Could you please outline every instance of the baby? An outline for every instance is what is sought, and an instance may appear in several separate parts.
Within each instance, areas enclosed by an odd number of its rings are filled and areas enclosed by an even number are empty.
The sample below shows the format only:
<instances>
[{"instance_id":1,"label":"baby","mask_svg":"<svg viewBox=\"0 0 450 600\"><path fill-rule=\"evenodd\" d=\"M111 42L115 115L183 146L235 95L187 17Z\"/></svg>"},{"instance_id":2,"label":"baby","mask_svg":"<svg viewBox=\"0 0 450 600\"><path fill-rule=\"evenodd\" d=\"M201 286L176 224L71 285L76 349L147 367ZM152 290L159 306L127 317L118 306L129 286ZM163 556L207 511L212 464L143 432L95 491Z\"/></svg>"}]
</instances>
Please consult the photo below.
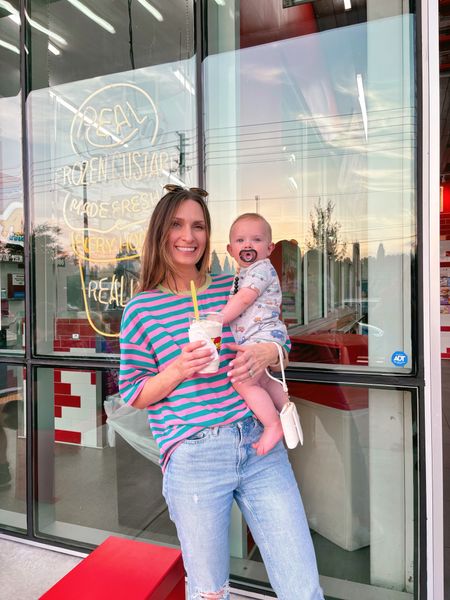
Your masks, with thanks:
<instances>
[{"instance_id":1,"label":"baby","mask_svg":"<svg viewBox=\"0 0 450 600\"><path fill-rule=\"evenodd\" d=\"M237 218L233 223L230 230L230 242L227 247L228 252L236 261L240 268L234 282L228 303L222 312L225 324L229 322L237 344L272 341L282 346L287 338L287 329L280 319L281 289L277 274L269 259L274 247L270 225L261 215L254 213L245 213ZM264 373L238 385L238 390L250 408L264 426L264 431L258 442L254 445L259 456L268 452L283 438L283 431L278 413L288 400L287 394L283 391L282 386Z\"/></svg>"}]
</instances>

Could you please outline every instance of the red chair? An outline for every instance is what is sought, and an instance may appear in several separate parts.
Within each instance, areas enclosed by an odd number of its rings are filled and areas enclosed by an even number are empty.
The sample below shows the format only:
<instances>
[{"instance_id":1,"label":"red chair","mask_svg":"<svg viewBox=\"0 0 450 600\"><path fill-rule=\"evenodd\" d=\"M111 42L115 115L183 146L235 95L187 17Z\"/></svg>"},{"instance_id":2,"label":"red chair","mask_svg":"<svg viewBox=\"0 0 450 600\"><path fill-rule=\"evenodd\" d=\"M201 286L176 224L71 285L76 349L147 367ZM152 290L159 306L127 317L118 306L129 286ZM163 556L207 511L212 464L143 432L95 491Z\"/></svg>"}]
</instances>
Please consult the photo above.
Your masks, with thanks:
<instances>
[{"instance_id":1,"label":"red chair","mask_svg":"<svg viewBox=\"0 0 450 600\"><path fill-rule=\"evenodd\" d=\"M126 597L135 600L185 600L185 579L181 551L176 549L158 546L143 542L114 537L110 537L43 595L40 600L121 600Z\"/></svg>"}]
</instances>

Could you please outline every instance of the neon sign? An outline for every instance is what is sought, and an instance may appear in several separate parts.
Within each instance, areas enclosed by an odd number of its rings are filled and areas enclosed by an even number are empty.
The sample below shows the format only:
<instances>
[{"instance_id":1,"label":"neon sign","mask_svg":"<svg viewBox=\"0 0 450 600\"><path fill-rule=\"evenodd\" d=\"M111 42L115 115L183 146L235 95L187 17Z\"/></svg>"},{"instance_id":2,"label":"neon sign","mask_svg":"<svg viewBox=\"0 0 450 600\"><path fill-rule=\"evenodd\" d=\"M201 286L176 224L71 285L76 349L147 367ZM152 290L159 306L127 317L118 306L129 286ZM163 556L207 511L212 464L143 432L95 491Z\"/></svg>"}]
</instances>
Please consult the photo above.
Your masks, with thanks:
<instances>
[{"instance_id":1,"label":"neon sign","mask_svg":"<svg viewBox=\"0 0 450 600\"><path fill-rule=\"evenodd\" d=\"M137 137L146 139L147 144L153 145L158 132L159 122L156 106L148 93L138 86L128 83L117 83L107 85L88 96L81 105L73 118L70 133L71 144L75 153L82 154L86 148L107 149L123 146Z\"/></svg>"},{"instance_id":2,"label":"neon sign","mask_svg":"<svg viewBox=\"0 0 450 600\"><path fill-rule=\"evenodd\" d=\"M105 331L101 322L90 313L92 304L97 305L99 310L122 308L135 291L137 278L133 264L139 257L149 216L160 197L160 188L152 189L159 179L178 169L178 154L171 153L166 149L159 151L154 145L158 135L159 119L157 108L152 98L145 90L132 83L116 83L104 86L90 94L75 111L70 128L70 143L79 160L58 168L55 173L55 181L64 191L62 206L64 222L70 231L70 245L78 263L83 301L89 323L96 332L107 337L118 337L118 332ZM102 193L98 186L106 185L117 181L110 194ZM109 276L108 267L115 271Z\"/></svg>"}]
</instances>

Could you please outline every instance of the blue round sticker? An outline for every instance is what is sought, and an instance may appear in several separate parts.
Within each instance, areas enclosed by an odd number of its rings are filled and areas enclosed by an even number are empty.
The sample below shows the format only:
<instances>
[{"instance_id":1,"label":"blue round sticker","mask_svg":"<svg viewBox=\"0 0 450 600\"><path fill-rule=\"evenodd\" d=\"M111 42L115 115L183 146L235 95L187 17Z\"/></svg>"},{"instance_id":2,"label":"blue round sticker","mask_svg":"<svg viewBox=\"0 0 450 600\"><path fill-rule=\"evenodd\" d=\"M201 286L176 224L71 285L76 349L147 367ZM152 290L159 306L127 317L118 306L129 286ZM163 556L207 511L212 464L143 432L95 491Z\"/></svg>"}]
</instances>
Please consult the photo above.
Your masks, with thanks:
<instances>
[{"instance_id":1,"label":"blue round sticker","mask_svg":"<svg viewBox=\"0 0 450 600\"><path fill-rule=\"evenodd\" d=\"M394 365L395 366L399 367L403 367L407 365L408 361L408 357L406 353L402 351L397 351L393 353L391 357L391 361Z\"/></svg>"}]
</instances>

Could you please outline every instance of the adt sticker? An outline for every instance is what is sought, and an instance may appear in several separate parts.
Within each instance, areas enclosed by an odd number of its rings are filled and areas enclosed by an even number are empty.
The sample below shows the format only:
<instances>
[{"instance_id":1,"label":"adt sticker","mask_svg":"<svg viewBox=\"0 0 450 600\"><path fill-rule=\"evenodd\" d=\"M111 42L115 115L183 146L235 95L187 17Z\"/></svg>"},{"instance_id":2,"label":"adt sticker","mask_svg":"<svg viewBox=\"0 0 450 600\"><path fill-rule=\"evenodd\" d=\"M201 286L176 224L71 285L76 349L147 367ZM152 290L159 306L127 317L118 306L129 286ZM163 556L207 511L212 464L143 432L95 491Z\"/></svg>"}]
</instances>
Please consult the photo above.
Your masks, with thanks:
<instances>
[{"instance_id":1,"label":"adt sticker","mask_svg":"<svg viewBox=\"0 0 450 600\"><path fill-rule=\"evenodd\" d=\"M408 357L406 353L402 351L397 351L393 353L391 357L391 361L394 365L395 366L399 367L403 367L407 365L408 361Z\"/></svg>"}]
</instances>

